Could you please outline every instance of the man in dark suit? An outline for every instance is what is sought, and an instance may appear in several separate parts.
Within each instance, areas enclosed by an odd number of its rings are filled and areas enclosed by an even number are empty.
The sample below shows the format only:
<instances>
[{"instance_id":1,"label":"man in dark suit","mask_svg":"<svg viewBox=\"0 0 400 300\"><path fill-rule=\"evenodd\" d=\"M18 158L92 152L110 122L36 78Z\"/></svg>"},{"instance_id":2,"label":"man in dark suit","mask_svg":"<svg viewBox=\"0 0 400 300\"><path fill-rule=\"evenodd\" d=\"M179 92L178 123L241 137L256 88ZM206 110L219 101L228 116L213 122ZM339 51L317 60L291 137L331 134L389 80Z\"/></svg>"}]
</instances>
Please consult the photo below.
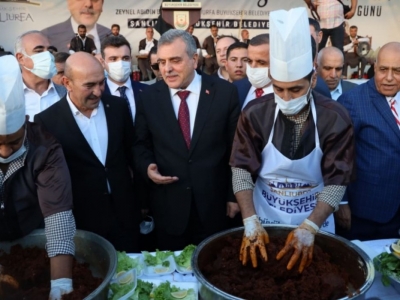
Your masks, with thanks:
<instances>
[{"instance_id":1,"label":"man in dark suit","mask_svg":"<svg viewBox=\"0 0 400 300\"><path fill-rule=\"evenodd\" d=\"M42 31L48 38L51 44L57 47L58 51L63 52L68 52L69 48L69 44L75 33L75 29L80 23L86 26L88 31L87 34L93 37L97 49L100 49L101 40L111 33L110 29L97 23L103 9L103 4L104 0L92 1L68 0L68 9L72 16L65 21L43 29Z\"/></svg>"},{"instance_id":2,"label":"man in dark suit","mask_svg":"<svg viewBox=\"0 0 400 300\"><path fill-rule=\"evenodd\" d=\"M400 119L398 114L400 111L399 98L400 84L400 43L393 42L385 45L380 49L375 66L375 77L342 95L337 101L346 107L353 121L354 127L356 150L356 168L357 180L349 185L336 216L338 222L337 233L349 239L369 240L399 237L400 219L400 203L399 199L400 191L399 177L400 171Z\"/></svg>"},{"instance_id":3,"label":"man in dark suit","mask_svg":"<svg viewBox=\"0 0 400 300\"><path fill-rule=\"evenodd\" d=\"M86 36L86 26L82 24L78 26L78 34L71 40L69 53L71 54L82 51L94 55L96 54L96 47L93 40L89 37Z\"/></svg>"},{"instance_id":4,"label":"man in dark suit","mask_svg":"<svg viewBox=\"0 0 400 300\"><path fill-rule=\"evenodd\" d=\"M198 57L194 41L190 34L184 31L174 29L167 32L160 38L158 49L158 60L164 80L151 85L141 94L138 102L136 118L136 139L134 149L136 166L141 174L149 181L151 205L157 230L158 248L172 250L181 249L191 243L197 244L210 235L226 228L228 219L226 216L234 217L238 210L232 191L231 174L228 161L239 112L237 92L234 86L224 81L195 73Z\"/></svg>"},{"instance_id":5,"label":"man in dark suit","mask_svg":"<svg viewBox=\"0 0 400 300\"><path fill-rule=\"evenodd\" d=\"M71 175L74 211L77 228L94 232L108 239L117 250L131 252L138 251L138 242L140 214L133 195L134 191L129 167L132 167L133 125L126 102L118 97L103 95L105 81L103 68L98 60L85 52L79 52L70 56L66 62L64 83L68 90L68 94L57 103L35 117L35 122L40 123L44 128L55 136L62 146Z\"/></svg>"},{"instance_id":6,"label":"man in dark suit","mask_svg":"<svg viewBox=\"0 0 400 300\"><path fill-rule=\"evenodd\" d=\"M361 36L357 35L358 27L354 25L350 27L350 35L346 35L344 38L344 44L343 48L344 54L344 66L343 75L347 77L347 72L348 66L352 67L352 68L356 67L360 65L359 74L363 77L364 72L367 62L366 58L357 54L357 49L360 38L361 41L366 39L369 43L369 38L365 38Z\"/></svg>"},{"instance_id":7,"label":"man in dark suit","mask_svg":"<svg viewBox=\"0 0 400 300\"><path fill-rule=\"evenodd\" d=\"M317 69L318 73L328 86L333 100L337 100L341 94L357 86L358 85L351 82L341 80L342 74L343 69L344 59L342 51L335 47L328 47L322 49L318 54L317 65Z\"/></svg>"},{"instance_id":8,"label":"man in dark suit","mask_svg":"<svg viewBox=\"0 0 400 300\"><path fill-rule=\"evenodd\" d=\"M247 46L250 42L249 33L247 29L243 29L241 32L241 39L240 41L247 44Z\"/></svg>"},{"instance_id":9,"label":"man in dark suit","mask_svg":"<svg viewBox=\"0 0 400 300\"><path fill-rule=\"evenodd\" d=\"M104 95L112 95L123 98L127 102L129 110L133 120L135 120L136 106L136 102L140 93L148 86L137 81L131 80L131 64L132 60L131 53L131 48L129 42L124 37L111 35L104 40L103 39L101 51L103 68L107 71L108 75L105 86Z\"/></svg>"},{"instance_id":10,"label":"man in dark suit","mask_svg":"<svg viewBox=\"0 0 400 300\"><path fill-rule=\"evenodd\" d=\"M151 70L148 58L148 55L152 47L157 47L158 40L157 42L157 40L153 38L154 34L154 32L153 27L150 26L146 27L146 38L139 41L139 55L145 57L142 57L138 58L138 66L142 74L142 81L146 81L150 79L149 72L151 75Z\"/></svg>"},{"instance_id":11,"label":"man in dark suit","mask_svg":"<svg viewBox=\"0 0 400 300\"><path fill-rule=\"evenodd\" d=\"M215 25L211 25L210 28L211 35L206 38L203 42L202 49L204 49L205 50L203 55L205 58L205 72L210 75L216 72L219 66L218 67L216 56L216 44L218 40L218 27Z\"/></svg>"}]
</instances>

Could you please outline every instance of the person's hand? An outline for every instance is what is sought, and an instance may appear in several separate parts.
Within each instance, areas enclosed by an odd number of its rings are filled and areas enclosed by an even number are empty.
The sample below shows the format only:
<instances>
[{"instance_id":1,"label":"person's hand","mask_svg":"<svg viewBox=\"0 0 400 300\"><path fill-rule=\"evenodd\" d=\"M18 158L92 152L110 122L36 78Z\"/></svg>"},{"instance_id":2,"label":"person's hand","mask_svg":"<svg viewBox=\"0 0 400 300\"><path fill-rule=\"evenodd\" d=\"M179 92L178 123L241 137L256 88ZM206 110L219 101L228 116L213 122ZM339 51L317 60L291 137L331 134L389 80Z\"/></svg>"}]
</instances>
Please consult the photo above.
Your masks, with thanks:
<instances>
[{"instance_id":1,"label":"person's hand","mask_svg":"<svg viewBox=\"0 0 400 300\"><path fill-rule=\"evenodd\" d=\"M240 208L238 204L235 202L227 202L227 216L231 217L229 218L234 218L237 213L240 212Z\"/></svg>"},{"instance_id":2,"label":"person's hand","mask_svg":"<svg viewBox=\"0 0 400 300\"><path fill-rule=\"evenodd\" d=\"M350 230L351 226L351 212L350 208L348 204L342 204L344 205L339 205L339 210L335 212L335 222L341 227L345 229Z\"/></svg>"},{"instance_id":3,"label":"person's hand","mask_svg":"<svg viewBox=\"0 0 400 300\"><path fill-rule=\"evenodd\" d=\"M265 245L269 243L269 237L266 231L260 223L257 215L254 215L243 220L244 226L244 233L241 246L240 253L240 260L244 266L246 265L250 257L253 268L257 267L257 262L256 249L258 248L262 257L264 261L267 261L267 255Z\"/></svg>"},{"instance_id":4,"label":"person's hand","mask_svg":"<svg viewBox=\"0 0 400 300\"><path fill-rule=\"evenodd\" d=\"M63 295L67 294L73 291L72 280L73 279L67 278L59 278L61 279L51 280L51 288L48 300L61 300L62 296Z\"/></svg>"},{"instance_id":5,"label":"person's hand","mask_svg":"<svg viewBox=\"0 0 400 300\"><path fill-rule=\"evenodd\" d=\"M212 56L208 54L204 57L206 58L210 58Z\"/></svg>"},{"instance_id":6,"label":"person's hand","mask_svg":"<svg viewBox=\"0 0 400 300\"><path fill-rule=\"evenodd\" d=\"M290 232L286 240L284 248L277 254L276 259L279 260L285 255L294 247L294 252L287 266L287 270L291 270L301 256L301 260L299 268L299 273L302 273L305 267L309 266L312 261L314 242L315 235L317 231L318 226L309 220L307 218L299 227L294 230Z\"/></svg>"},{"instance_id":7,"label":"person's hand","mask_svg":"<svg viewBox=\"0 0 400 300\"><path fill-rule=\"evenodd\" d=\"M358 42L360 41L356 40L352 42L354 46L355 45L358 45L360 43Z\"/></svg>"},{"instance_id":8,"label":"person's hand","mask_svg":"<svg viewBox=\"0 0 400 300\"><path fill-rule=\"evenodd\" d=\"M344 15L345 19L350 19L354 16L355 12L355 10L351 10L346 14Z\"/></svg>"},{"instance_id":9,"label":"person's hand","mask_svg":"<svg viewBox=\"0 0 400 300\"><path fill-rule=\"evenodd\" d=\"M154 183L159 184L169 184L179 180L178 177L174 176L163 176L159 173L158 168L156 164L150 164L148 167L147 172L148 176Z\"/></svg>"}]
</instances>

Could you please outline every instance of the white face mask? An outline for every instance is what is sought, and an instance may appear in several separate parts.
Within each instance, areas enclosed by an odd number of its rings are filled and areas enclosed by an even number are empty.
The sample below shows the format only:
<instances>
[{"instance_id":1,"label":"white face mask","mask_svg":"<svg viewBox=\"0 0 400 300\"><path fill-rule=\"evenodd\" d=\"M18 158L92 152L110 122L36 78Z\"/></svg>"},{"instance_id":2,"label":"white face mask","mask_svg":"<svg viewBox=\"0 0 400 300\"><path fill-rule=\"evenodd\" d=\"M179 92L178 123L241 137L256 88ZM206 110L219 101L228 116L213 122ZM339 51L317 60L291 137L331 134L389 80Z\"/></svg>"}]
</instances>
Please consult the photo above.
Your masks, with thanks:
<instances>
[{"instance_id":1,"label":"white face mask","mask_svg":"<svg viewBox=\"0 0 400 300\"><path fill-rule=\"evenodd\" d=\"M131 62L129 61L125 61L119 60L119 61L107 63L108 67L108 77L109 77L118 82L126 82L129 77L131 73Z\"/></svg>"},{"instance_id":2,"label":"white face mask","mask_svg":"<svg viewBox=\"0 0 400 300\"><path fill-rule=\"evenodd\" d=\"M48 51L44 51L30 56L26 54L24 55L32 59L34 65L32 69L26 68L24 65L24 68L28 70L37 76L43 79L51 79L56 73L57 75L57 71L54 60L54 56Z\"/></svg>"},{"instance_id":3,"label":"white face mask","mask_svg":"<svg viewBox=\"0 0 400 300\"><path fill-rule=\"evenodd\" d=\"M0 163L5 164L9 163L23 155L26 151L25 142L26 134L26 130L25 133L24 140L22 143L21 147L16 151L12 154L6 158L4 158L0 157Z\"/></svg>"},{"instance_id":4,"label":"white face mask","mask_svg":"<svg viewBox=\"0 0 400 300\"><path fill-rule=\"evenodd\" d=\"M253 86L257 88L263 88L268 85L271 81L271 80L268 76L268 72L269 68L268 67L264 68L252 68L248 63L247 66L246 73L249 80L252 85Z\"/></svg>"},{"instance_id":5,"label":"white face mask","mask_svg":"<svg viewBox=\"0 0 400 300\"><path fill-rule=\"evenodd\" d=\"M283 114L288 115L294 115L301 111L301 109L305 107L308 102L309 98L309 92L311 88L311 85L305 95L303 95L297 98L286 101L281 98L275 93L274 94L275 102L280 110L281 110Z\"/></svg>"}]
</instances>

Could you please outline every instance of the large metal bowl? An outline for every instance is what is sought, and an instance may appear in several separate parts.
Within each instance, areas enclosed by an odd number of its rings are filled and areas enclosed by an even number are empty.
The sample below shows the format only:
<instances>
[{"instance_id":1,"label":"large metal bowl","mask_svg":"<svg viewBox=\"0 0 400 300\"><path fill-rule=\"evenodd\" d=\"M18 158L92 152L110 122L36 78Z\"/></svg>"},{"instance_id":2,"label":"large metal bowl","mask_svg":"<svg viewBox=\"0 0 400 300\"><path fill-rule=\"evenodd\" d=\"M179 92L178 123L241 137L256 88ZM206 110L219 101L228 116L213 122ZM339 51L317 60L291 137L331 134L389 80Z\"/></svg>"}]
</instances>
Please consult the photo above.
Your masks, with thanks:
<instances>
[{"instance_id":1,"label":"large metal bowl","mask_svg":"<svg viewBox=\"0 0 400 300\"><path fill-rule=\"evenodd\" d=\"M339 300L350 299L354 299L365 293L372 286L375 275L375 270L372 261L366 253L356 245L345 239L336 235L321 231L316 235L315 244L321 247L325 252L330 254L333 263L337 264L347 271L352 279L356 280L356 284L348 289L349 295ZM225 246L223 242L227 236L238 237L242 237L244 228L240 227L215 234L202 242L196 249L192 258L192 264L194 273L199 283L199 292L201 299L212 300L242 300L242 299L229 294L219 289L206 280L202 272L204 266L216 258L216 253L220 252L221 248ZM296 226L284 225L264 225L270 237L286 237L290 231L297 227Z\"/></svg>"},{"instance_id":2,"label":"large metal bowl","mask_svg":"<svg viewBox=\"0 0 400 300\"><path fill-rule=\"evenodd\" d=\"M117 262L117 255L115 249L107 240L96 234L87 231L77 230L74 240L75 244L75 257L78 262L85 262L89 264L93 275L97 277L104 278L100 286L84 299L86 300L99 299L107 299L109 283L116 270ZM13 245L20 244L23 248L36 246L43 249L45 248L46 240L44 229L34 231L28 235L20 239L10 242L0 242L0 249L1 249L8 253Z\"/></svg>"}]
</instances>

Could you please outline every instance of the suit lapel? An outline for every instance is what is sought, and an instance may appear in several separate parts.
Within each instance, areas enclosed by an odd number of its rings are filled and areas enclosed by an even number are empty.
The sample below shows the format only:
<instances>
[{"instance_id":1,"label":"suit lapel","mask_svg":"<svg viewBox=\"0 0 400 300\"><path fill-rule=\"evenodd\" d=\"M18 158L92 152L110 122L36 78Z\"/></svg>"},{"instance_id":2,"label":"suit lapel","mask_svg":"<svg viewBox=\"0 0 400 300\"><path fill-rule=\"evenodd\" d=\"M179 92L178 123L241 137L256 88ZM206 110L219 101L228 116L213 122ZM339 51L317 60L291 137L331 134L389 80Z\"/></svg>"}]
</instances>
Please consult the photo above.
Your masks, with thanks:
<instances>
[{"instance_id":1,"label":"suit lapel","mask_svg":"<svg viewBox=\"0 0 400 300\"><path fill-rule=\"evenodd\" d=\"M212 83L207 80L204 75L202 77L202 81L200 93L199 97L199 101L195 120L193 133L190 148L190 154L191 154L197 143L201 134L201 132L206 122L211 104L215 93L215 90Z\"/></svg>"},{"instance_id":2,"label":"suit lapel","mask_svg":"<svg viewBox=\"0 0 400 300\"><path fill-rule=\"evenodd\" d=\"M394 116L386 99L386 97L378 93L376 89L375 83L372 79L368 83L372 89L371 95L370 96L372 101L378 112L382 115L384 120L394 132L399 139L400 139L400 130L398 125L397 124Z\"/></svg>"},{"instance_id":3,"label":"suit lapel","mask_svg":"<svg viewBox=\"0 0 400 300\"><path fill-rule=\"evenodd\" d=\"M64 98L60 100L60 108L61 106L60 116L64 115L63 116L65 121L66 129L67 127L70 132L70 137L72 137L74 145L75 143L77 148L78 149L82 149L83 152L88 153L92 153L95 159L98 160L97 157L90 146L86 139L83 135L72 113L66 97L64 97ZM100 160L99 163L101 163Z\"/></svg>"},{"instance_id":4,"label":"suit lapel","mask_svg":"<svg viewBox=\"0 0 400 300\"><path fill-rule=\"evenodd\" d=\"M110 98L105 95L103 95L101 99L104 109L106 119L108 136L107 151L105 162L106 166L109 158L109 153L114 153L113 151L113 147L117 145L113 141L113 137L115 137L119 135L118 131L116 127L116 122L113 122L113 113L112 115L113 108L113 104ZM114 114L114 119L115 117L118 114Z\"/></svg>"}]
</instances>

